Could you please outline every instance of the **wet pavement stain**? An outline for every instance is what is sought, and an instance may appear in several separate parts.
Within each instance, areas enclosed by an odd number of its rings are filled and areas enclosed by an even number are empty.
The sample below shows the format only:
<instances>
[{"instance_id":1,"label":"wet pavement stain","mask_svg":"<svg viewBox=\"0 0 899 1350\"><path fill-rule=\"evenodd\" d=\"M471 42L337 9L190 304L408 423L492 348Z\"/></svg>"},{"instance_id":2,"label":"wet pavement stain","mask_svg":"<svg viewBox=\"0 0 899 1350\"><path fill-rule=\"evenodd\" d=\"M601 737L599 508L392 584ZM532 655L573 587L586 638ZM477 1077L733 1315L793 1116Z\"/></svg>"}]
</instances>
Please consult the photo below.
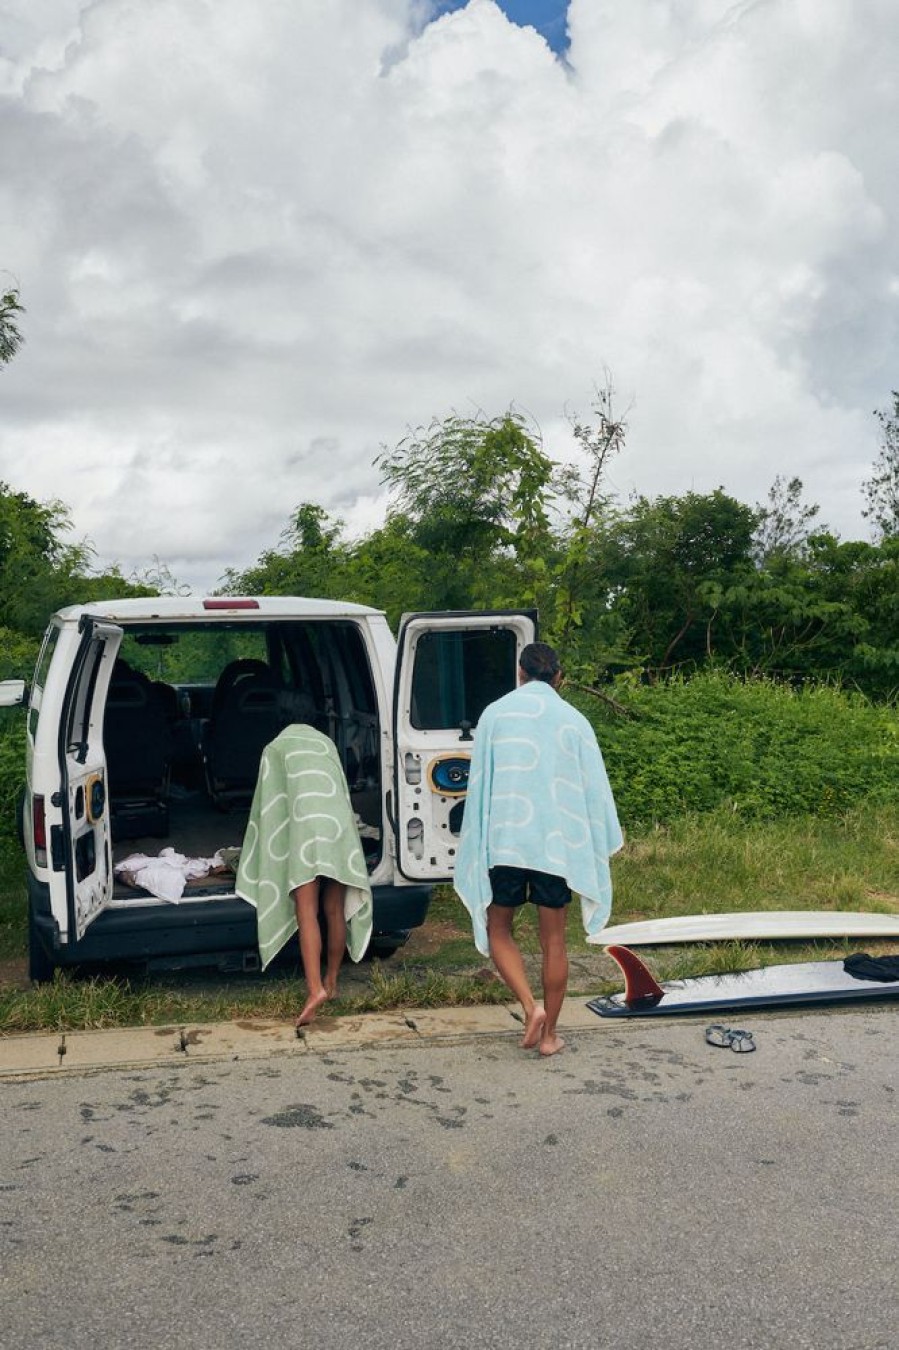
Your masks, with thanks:
<instances>
[{"instance_id":1,"label":"wet pavement stain","mask_svg":"<svg viewBox=\"0 0 899 1350\"><path fill-rule=\"evenodd\" d=\"M359 1240L365 1227L371 1225L374 1221L371 1216L365 1216L352 1221L348 1230L348 1235L351 1240L351 1250L359 1252L363 1251L363 1244Z\"/></svg>"},{"instance_id":2,"label":"wet pavement stain","mask_svg":"<svg viewBox=\"0 0 899 1350\"><path fill-rule=\"evenodd\" d=\"M334 1128L333 1123L325 1119L315 1106L308 1104L298 1104L287 1108L270 1116L262 1118L262 1124L283 1128L330 1129Z\"/></svg>"},{"instance_id":3,"label":"wet pavement stain","mask_svg":"<svg viewBox=\"0 0 899 1350\"><path fill-rule=\"evenodd\" d=\"M860 1111L861 1103L856 1101L847 1101L835 1100L837 1101L824 1103L828 1105L833 1105L837 1107L839 1115L847 1117L856 1117L860 1115Z\"/></svg>"},{"instance_id":4,"label":"wet pavement stain","mask_svg":"<svg viewBox=\"0 0 899 1350\"><path fill-rule=\"evenodd\" d=\"M606 1095L619 1096L627 1100L634 1101L639 1100L637 1092L617 1083L598 1082L598 1080L586 1079L579 1088L564 1088L565 1095Z\"/></svg>"},{"instance_id":5,"label":"wet pavement stain","mask_svg":"<svg viewBox=\"0 0 899 1350\"><path fill-rule=\"evenodd\" d=\"M120 1193L115 1196L115 1208L125 1211L132 1211L136 1203L152 1200L159 1199L160 1192L150 1191L145 1192L129 1193Z\"/></svg>"},{"instance_id":6,"label":"wet pavement stain","mask_svg":"<svg viewBox=\"0 0 899 1350\"><path fill-rule=\"evenodd\" d=\"M214 1234L206 1235L200 1238L192 1239L176 1234L169 1234L161 1237L161 1241L174 1246L194 1246L202 1248L208 1248L218 1240L218 1235ZM203 1254L212 1254L207 1252Z\"/></svg>"}]
</instances>

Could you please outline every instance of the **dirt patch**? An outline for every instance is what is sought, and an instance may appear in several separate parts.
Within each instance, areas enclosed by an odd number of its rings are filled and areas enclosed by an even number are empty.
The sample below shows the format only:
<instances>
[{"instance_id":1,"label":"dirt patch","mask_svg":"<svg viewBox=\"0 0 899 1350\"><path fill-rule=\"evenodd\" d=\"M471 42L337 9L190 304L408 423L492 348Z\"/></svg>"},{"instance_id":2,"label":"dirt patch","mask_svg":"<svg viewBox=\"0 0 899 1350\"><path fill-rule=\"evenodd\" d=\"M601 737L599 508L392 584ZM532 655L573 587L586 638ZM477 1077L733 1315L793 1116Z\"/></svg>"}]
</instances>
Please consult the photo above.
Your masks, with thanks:
<instances>
[{"instance_id":1,"label":"dirt patch","mask_svg":"<svg viewBox=\"0 0 899 1350\"><path fill-rule=\"evenodd\" d=\"M445 943L462 939L470 939L470 930L462 929L450 921L433 921L429 919L424 925L412 931L407 942L400 950L400 959L414 962L416 958L429 957L440 951Z\"/></svg>"},{"instance_id":2,"label":"dirt patch","mask_svg":"<svg viewBox=\"0 0 899 1350\"><path fill-rule=\"evenodd\" d=\"M30 981L28 975L28 962L26 957L0 961L0 988L26 989L30 987Z\"/></svg>"}]
</instances>

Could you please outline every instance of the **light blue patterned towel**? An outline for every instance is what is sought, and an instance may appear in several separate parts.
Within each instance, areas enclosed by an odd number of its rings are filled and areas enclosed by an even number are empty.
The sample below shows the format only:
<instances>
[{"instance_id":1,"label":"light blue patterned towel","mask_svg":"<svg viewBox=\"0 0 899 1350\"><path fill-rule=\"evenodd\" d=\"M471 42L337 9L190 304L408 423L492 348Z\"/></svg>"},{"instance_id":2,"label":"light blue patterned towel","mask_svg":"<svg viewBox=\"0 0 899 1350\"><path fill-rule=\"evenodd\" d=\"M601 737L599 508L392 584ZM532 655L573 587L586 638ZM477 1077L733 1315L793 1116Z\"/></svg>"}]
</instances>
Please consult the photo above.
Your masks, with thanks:
<instances>
[{"instance_id":1,"label":"light blue patterned towel","mask_svg":"<svg viewBox=\"0 0 899 1350\"><path fill-rule=\"evenodd\" d=\"M353 961L361 960L373 929L371 887L345 777L334 743L326 736L304 723L288 726L264 749L238 869L236 892L256 908L260 955L264 969L298 929L291 891L316 877L330 877L346 885L347 948Z\"/></svg>"},{"instance_id":2,"label":"light blue patterned towel","mask_svg":"<svg viewBox=\"0 0 899 1350\"><path fill-rule=\"evenodd\" d=\"M581 899L584 928L591 937L606 925L611 909L612 889L608 858L622 846L623 838L601 753L590 723L548 684L534 679L485 708L476 729L454 885L471 916L475 943L481 954L489 955L485 913L492 899L488 868L501 865L538 870L561 876Z\"/></svg>"}]
</instances>

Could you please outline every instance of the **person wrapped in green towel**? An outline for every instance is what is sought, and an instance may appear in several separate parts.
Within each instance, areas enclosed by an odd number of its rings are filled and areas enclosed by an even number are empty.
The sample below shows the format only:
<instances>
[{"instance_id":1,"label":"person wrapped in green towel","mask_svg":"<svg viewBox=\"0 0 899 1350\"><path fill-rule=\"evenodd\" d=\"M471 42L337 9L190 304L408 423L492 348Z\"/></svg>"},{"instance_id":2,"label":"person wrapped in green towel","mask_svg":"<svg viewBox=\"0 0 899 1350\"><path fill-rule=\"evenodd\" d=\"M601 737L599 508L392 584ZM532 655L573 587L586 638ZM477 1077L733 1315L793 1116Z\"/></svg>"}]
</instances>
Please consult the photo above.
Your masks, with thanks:
<instances>
[{"instance_id":1,"label":"person wrapped in green towel","mask_svg":"<svg viewBox=\"0 0 899 1350\"><path fill-rule=\"evenodd\" d=\"M286 727L263 751L238 869L236 893L256 908L260 956L263 970L297 931L308 997L297 1019L297 1026L309 1024L325 1001L335 996L339 970L346 949L354 961L362 959L372 932L371 886L345 775L334 743L321 732L303 723ZM326 935L325 970L323 978L320 912L324 920Z\"/></svg>"}]
</instances>

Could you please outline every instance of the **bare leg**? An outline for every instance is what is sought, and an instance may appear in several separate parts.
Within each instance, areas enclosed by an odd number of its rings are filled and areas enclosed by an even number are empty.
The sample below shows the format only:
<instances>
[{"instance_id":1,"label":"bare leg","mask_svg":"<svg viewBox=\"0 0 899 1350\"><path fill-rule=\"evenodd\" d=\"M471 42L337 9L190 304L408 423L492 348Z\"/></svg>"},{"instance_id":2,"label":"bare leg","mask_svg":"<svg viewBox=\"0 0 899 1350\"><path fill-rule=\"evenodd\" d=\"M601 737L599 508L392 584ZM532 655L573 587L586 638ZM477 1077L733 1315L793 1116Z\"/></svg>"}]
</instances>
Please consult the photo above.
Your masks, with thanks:
<instances>
[{"instance_id":1,"label":"bare leg","mask_svg":"<svg viewBox=\"0 0 899 1350\"><path fill-rule=\"evenodd\" d=\"M521 1042L522 1048L532 1048L540 1042L545 1016L544 1009L535 1000L529 984L521 952L514 939L512 930L514 909L491 904L487 910L487 925L491 957L502 979L521 1003L525 1016L525 1033Z\"/></svg>"},{"instance_id":2,"label":"bare leg","mask_svg":"<svg viewBox=\"0 0 899 1350\"><path fill-rule=\"evenodd\" d=\"M540 1038L540 1053L546 1056L554 1054L564 1048L565 1042L557 1033L556 1026L561 1010L567 987L569 965L568 961L566 937L567 908L555 909L538 906L539 935L543 956L542 979L546 1014Z\"/></svg>"},{"instance_id":3,"label":"bare leg","mask_svg":"<svg viewBox=\"0 0 899 1350\"><path fill-rule=\"evenodd\" d=\"M318 916L319 890L319 878L296 888L293 894L296 909L300 950L307 990L307 999L296 1022L297 1026L306 1025L313 1020L319 1007L326 1001L328 995L321 978L321 963L322 947Z\"/></svg>"},{"instance_id":4,"label":"bare leg","mask_svg":"<svg viewBox=\"0 0 899 1350\"><path fill-rule=\"evenodd\" d=\"M324 880L323 903L327 932L326 972L324 979L324 987L329 998L333 998L336 993L339 972L346 949L345 888L342 884L332 879Z\"/></svg>"}]
</instances>

